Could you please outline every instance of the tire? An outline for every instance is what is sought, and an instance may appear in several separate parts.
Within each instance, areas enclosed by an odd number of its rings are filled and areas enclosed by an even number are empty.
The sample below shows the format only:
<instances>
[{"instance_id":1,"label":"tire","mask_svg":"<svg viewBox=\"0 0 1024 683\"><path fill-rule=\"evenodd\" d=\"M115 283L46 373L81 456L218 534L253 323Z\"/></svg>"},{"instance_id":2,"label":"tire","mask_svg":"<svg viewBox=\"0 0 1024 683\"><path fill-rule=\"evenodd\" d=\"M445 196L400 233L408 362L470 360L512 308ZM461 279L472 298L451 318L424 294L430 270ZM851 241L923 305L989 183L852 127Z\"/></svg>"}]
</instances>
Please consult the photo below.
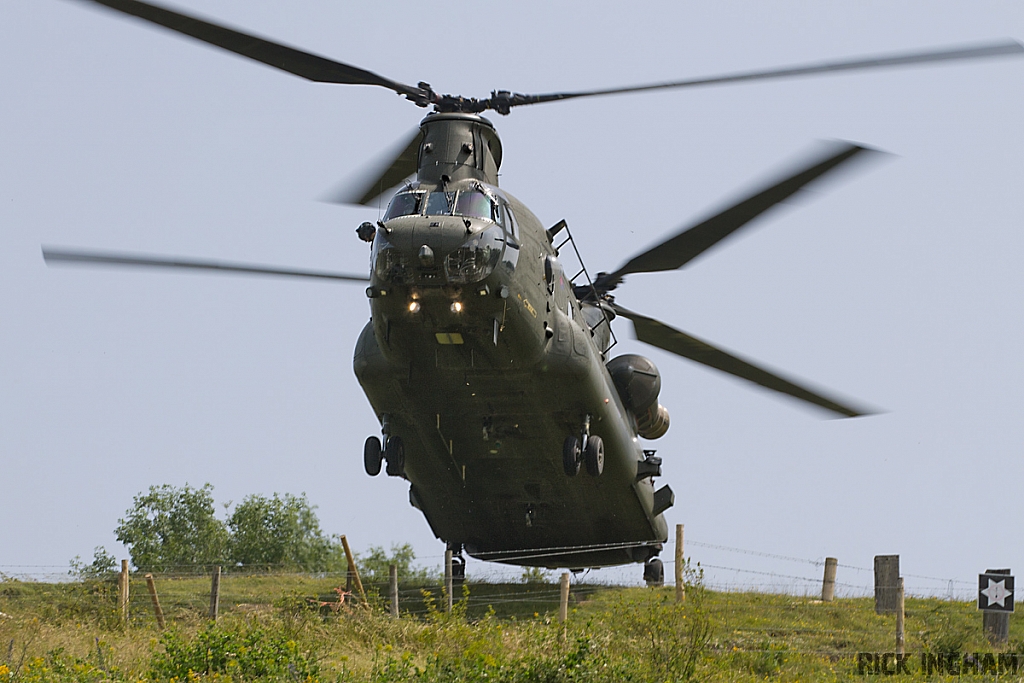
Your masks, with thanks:
<instances>
[{"instance_id":1,"label":"tire","mask_svg":"<svg viewBox=\"0 0 1024 683\"><path fill-rule=\"evenodd\" d=\"M379 438L375 436L369 436L364 443L364 466L366 473L370 476L377 476L381 471L383 455L381 442Z\"/></svg>"},{"instance_id":2,"label":"tire","mask_svg":"<svg viewBox=\"0 0 1024 683\"><path fill-rule=\"evenodd\" d=\"M647 561L644 565L644 580L649 587L659 587L664 585L664 567L663 562L659 559L655 558Z\"/></svg>"},{"instance_id":3,"label":"tire","mask_svg":"<svg viewBox=\"0 0 1024 683\"><path fill-rule=\"evenodd\" d=\"M404 445L401 438L397 436L388 437L384 452L384 457L387 461L386 472L389 476L402 476L404 473Z\"/></svg>"},{"instance_id":4,"label":"tire","mask_svg":"<svg viewBox=\"0 0 1024 683\"><path fill-rule=\"evenodd\" d=\"M563 444L563 467L566 475L571 477L577 475L580 469L580 446L579 441L574 435L566 438Z\"/></svg>"},{"instance_id":5,"label":"tire","mask_svg":"<svg viewBox=\"0 0 1024 683\"><path fill-rule=\"evenodd\" d=\"M584 459L588 474L595 477L600 475L603 471L604 463L604 451L603 440L598 436L590 436L587 440L587 444L584 453Z\"/></svg>"}]
</instances>

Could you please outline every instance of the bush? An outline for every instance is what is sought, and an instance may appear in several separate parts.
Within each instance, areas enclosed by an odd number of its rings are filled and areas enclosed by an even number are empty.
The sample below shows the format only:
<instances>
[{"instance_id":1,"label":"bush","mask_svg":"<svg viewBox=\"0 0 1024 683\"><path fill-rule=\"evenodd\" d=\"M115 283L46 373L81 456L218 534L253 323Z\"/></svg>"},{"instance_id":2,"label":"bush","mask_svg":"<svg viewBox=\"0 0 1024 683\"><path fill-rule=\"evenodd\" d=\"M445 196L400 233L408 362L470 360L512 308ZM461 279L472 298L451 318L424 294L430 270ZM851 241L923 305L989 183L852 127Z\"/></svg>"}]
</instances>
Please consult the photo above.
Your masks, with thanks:
<instances>
[{"instance_id":1,"label":"bush","mask_svg":"<svg viewBox=\"0 0 1024 683\"><path fill-rule=\"evenodd\" d=\"M90 656L83 659L66 654L63 647L50 650L44 657L35 657L28 660L16 675L5 666L0 665L0 682L13 681L20 683L100 683L124 681L126 677L118 669L108 664L109 650L102 641L96 640L96 649ZM106 656L104 650L108 651Z\"/></svg>"},{"instance_id":2,"label":"bush","mask_svg":"<svg viewBox=\"0 0 1024 683\"><path fill-rule=\"evenodd\" d=\"M165 633L160 640L163 650L157 650L151 659L150 677L155 680L165 681L176 679L180 681L189 680L196 674L211 674L228 675L235 679L250 680L257 678L282 679L304 681L317 679L320 669L317 657L310 651L303 651L296 640L290 637L281 629L270 630L258 625L237 625L225 627L210 624L189 638L176 629Z\"/></svg>"},{"instance_id":3,"label":"bush","mask_svg":"<svg viewBox=\"0 0 1024 683\"><path fill-rule=\"evenodd\" d=\"M117 560L102 546L97 546L94 550L94 560L87 566L78 555L70 562L71 567L68 574L82 580L108 580L114 578L117 573Z\"/></svg>"}]
</instances>

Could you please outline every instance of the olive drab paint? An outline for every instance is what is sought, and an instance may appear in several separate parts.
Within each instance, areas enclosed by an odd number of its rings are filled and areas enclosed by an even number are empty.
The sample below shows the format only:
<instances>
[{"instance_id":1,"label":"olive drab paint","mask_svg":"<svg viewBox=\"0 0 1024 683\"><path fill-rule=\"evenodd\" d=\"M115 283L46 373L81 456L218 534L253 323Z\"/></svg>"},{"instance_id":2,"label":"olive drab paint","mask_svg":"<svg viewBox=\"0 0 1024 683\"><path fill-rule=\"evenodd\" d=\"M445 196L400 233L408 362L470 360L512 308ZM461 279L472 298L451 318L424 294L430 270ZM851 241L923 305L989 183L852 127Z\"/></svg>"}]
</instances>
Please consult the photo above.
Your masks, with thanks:
<instances>
[{"instance_id":1,"label":"olive drab paint","mask_svg":"<svg viewBox=\"0 0 1024 683\"><path fill-rule=\"evenodd\" d=\"M614 316L630 319L638 340L842 416L860 416L866 412L828 398L659 321L619 306L611 294L630 274L677 270L822 176L871 150L851 143L836 143L825 156L782 176L710 218L686 227L609 273L566 275L560 256L579 253L564 220L547 230L525 205L497 186L503 151L493 124L479 114L490 110L506 116L514 107L579 98L961 60L1023 55L1024 46L1013 40L916 52L867 57L618 88L533 94L494 90L485 99L438 93L426 82L408 85L353 65L316 55L140 0L81 0L155 24L317 83L381 86L432 112L392 153L378 174L335 200L366 205L414 174L393 199L382 222L361 224L356 234L372 245L368 296L371 318L357 340L353 368L381 424L381 436L366 439L363 454L366 473L376 476L385 462L387 475L409 482L409 503L422 511L434 532L457 555L463 548L475 557L512 564L578 568L647 561L645 576L654 585L664 578L661 562L655 559L668 535L663 513L675 500L668 485L654 490L662 459L640 445L638 437L659 438L669 427L668 411L657 401L661 374L644 357L608 358L615 341L610 326ZM45 262L178 269L366 282L362 275L272 267L207 260L43 248Z\"/></svg>"},{"instance_id":2,"label":"olive drab paint","mask_svg":"<svg viewBox=\"0 0 1024 683\"><path fill-rule=\"evenodd\" d=\"M501 146L491 122L475 114L431 114L423 121L418 175L392 202L372 245L371 319L356 344L355 372L377 415L389 425L383 440L401 439L404 467L394 475L409 480L411 496L439 538L477 557L550 567L584 567L644 561L667 539L667 524L655 505L653 476L637 479L638 465L647 458L637 439L636 421L624 404L604 364L611 340L605 315L595 304L578 301L557 262L558 253L544 226L527 207L496 185ZM568 436L596 442L603 443L604 459L600 476L567 477L562 470L562 448ZM494 207L473 215L440 209L477 193ZM459 269L466 261L488 263L466 278ZM437 260L427 267L414 257L427 247ZM477 245L472 255L461 254L468 244ZM461 344L445 343L456 334ZM486 242L488 232L501 236ZM445 203L433 198L445 192Z\"/></svg>"}]
</instances>

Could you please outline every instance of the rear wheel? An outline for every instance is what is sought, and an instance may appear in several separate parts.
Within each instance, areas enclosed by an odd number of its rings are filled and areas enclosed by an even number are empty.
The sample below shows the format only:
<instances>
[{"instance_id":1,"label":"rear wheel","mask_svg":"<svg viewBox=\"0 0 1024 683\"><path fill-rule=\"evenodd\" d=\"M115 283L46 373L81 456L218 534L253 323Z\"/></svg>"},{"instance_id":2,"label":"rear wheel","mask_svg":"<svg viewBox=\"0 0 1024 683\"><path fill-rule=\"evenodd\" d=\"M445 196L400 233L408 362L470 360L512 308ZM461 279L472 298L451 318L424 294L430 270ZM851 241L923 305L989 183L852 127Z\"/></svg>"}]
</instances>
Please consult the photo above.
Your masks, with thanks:
<instances>
[{"instance_id":1,"label":"rear wheel","mask_svg":"<svg viewBox=\"0 0 1024 683\"><path fill-rule=\"evenodd\" d=\"M656 558L652 558L645 563L643 575L647 586L652 587L660 587L664 585L664 566L662 561Z\"/></svg>"},{"instance_id":2,"label":"rear wheel","mask_svg":"<svg viewBox=\"0 0 1024 683\"><path fill-rule=\"evenodd\" d=\"M401 438L397 436L388 437L384 452L384 457L387 461L386 472L389 476L402 476L404 473L404 445Z\"/></svg>"},{"instance_id":3,"label":"rear wheel","mask_svg":"<svg viewBox=\"0 0 1024 683\"><path fill-rule=\"evenodd\" d=\"M563 465L566 475L570 476L576 476L580 469L580 446L579 441L575 436L570 436L565 439L563 446Z\"/></svg>"},{"instance_id":4,"label":"rear wheel","mask_svg":"<svg viewBox=\"0 0 1024 683\"><path fill-rule=\"evenodd\" d=\"M370 476L377 476L381 471L383 455L381 442L379 438L375 436L369 436L364 443L364 466L366 473Z\"/></svg>"},{"instance_id":5,"label":"rear wheel","mask_svg":"<svg viewBox=\"0 0 1024 683\"><path fill-rule=\"evenodd\" d=\"M588 473L592 476L598 476L603 472L604 460L604 451L603 440L598 436L590 436L587 440L587 444L584 453L584 459Z\"/></svg>"}]
</instances>

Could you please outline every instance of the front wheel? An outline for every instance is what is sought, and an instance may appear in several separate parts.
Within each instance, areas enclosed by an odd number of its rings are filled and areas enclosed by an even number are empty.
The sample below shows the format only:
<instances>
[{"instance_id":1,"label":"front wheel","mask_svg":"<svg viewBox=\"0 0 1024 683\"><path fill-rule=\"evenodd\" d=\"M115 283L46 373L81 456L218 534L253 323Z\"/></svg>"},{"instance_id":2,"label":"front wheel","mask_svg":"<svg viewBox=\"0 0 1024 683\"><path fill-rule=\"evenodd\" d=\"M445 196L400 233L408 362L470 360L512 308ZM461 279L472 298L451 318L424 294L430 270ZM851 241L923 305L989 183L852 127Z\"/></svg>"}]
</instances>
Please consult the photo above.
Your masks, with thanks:
<instances>
[{"instance_id":1,"label":"front wheel","mask_svg":"<svg viewBox=\"0 0 1024 683\"><path fill-rule=\"evenodd\" d=\"M364 443L364 466L366 473L370 476L377 476L381 471L383 455L381 442L379 438L375 436L369 436Z\"/></svg>"},{"instance_id":2,"label":"front wheel","mask_svg":"<svg viewBox=\"0 0 1024 683\"><path fill-rule=\"evenodd\" d=\"M384 452L384 457L387 461L386 472L389 476L402 476L404 472L404 445L401 438L397 436L388 437Z\"/></svg>"},{"instance_id":3,"label":"front wheel","mask_svg":"<svg viewBox=\"0 0 1024 683\"><path fill-rule=\"evenodd\" d=\"M565 439L563 446L563 467L566 474L571 477L577 475L580 469L580 446L579 441L575 436L570 436Z\"/></svg>"},{"instance_id":4,"label":"front wheel","mask_svg":"<svg viewBox=\"0 0 1024 683\"><path fill-rule=\"evenodd\" d=\"M605 456L604 451L603 440L598 436L588 436L587 443L584 453L584 458L588 474L595 477L600 475L603 471L604 462Z\"/></svg>"}]
</instances>

